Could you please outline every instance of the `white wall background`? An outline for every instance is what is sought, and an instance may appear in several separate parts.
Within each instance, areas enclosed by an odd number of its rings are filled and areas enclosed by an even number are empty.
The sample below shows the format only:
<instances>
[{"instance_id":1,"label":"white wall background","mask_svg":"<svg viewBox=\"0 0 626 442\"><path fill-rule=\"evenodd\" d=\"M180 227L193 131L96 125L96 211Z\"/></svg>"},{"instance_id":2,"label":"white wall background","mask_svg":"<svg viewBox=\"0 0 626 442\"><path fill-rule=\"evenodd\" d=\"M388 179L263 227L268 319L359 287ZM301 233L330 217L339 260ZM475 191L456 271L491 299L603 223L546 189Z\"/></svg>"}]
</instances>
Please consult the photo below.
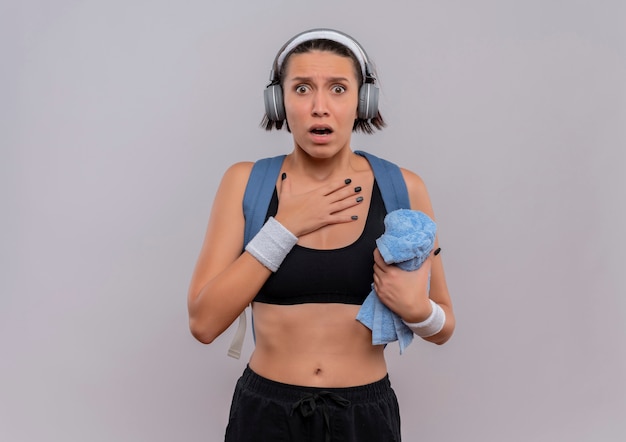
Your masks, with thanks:
<instances>
[{"instance_id":1,"label":"white wall background","mask_svg":"<svg viewBox=\"0 0 626 442\"><path fill-rule=\"evenodd\" d=\"M444 348L418 342L399 358L396 345L389 346L390 373L401 403L406 441L552 442L619 441L626 439L626 242L625 177L626 155L626 5L623 1L583 0L298 1L100 0L0 1L0 181L0 441L220 441L223 436L232 389L252 349L249 336L242 361L225 357L232 329L208 348L194 341L187 329L186 292L219 178L231 163L290 151L288 134L268 134L257 127L262 113L262 94L276 50L293 34L312 27L334 27L357 37L377 64L383 90L382 108L390 127L375 136L356 136L353 146L384 156L422 175L429 187L438 217L444 260L458 318L457 334Z\"/></svg>"}]
</instances>

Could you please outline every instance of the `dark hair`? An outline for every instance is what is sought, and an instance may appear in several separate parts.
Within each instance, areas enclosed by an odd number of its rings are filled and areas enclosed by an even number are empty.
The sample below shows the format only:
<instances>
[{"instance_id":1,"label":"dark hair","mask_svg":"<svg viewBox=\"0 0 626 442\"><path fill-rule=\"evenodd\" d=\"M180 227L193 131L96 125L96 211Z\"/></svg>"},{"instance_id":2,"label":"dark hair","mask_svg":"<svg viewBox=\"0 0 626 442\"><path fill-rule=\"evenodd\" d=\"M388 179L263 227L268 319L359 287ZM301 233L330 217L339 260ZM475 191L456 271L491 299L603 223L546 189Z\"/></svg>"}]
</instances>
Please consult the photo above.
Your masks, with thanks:
<instances>
[{"instance_id":1,"label":"dark hair","mask_svg":"<svg viewBox=\"0 0 626 442\"><path fill-rule=\"evenodd\" d=\"M283 80L291 55L296 54L308 53L314 51L322 51L331 52L340 56L346 57L352 60L356 75L359 80L359 89L364 81L373 82L373 79L364 79L361 70L361 66L358 60L351 50L339 43L332 40L324 39L315 39L304 42L297 46L286 55L278 73L278 81L282 84ZM355 119L352 131L370 134L374 133L374 128L381 130L386 124L380 112L377 110L377 114L369 120L360 118ZM287 120L277 121L271 121L265 113L261 123L261 127L269 131L274 129L280 130L285 124L287 131L290 131Z\"/></svg>"}]
</instances>

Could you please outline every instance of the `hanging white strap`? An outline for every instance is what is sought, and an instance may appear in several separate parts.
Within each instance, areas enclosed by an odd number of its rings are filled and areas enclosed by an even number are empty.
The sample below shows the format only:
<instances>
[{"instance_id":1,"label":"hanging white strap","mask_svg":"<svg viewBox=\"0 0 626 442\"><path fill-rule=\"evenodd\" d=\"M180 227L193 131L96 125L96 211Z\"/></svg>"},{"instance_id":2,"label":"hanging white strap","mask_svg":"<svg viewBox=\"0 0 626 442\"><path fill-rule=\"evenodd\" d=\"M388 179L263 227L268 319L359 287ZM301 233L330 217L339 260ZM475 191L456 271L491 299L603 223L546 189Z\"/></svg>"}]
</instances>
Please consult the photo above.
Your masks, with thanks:
<instances>
[{"instance_id":1,"label":"hanging white strap","mask_svg":"<svg viewBox=\"0 0 626 442\"><path fill-rule=\"evenodd\" d=\"M242 348L246 332L247 322L246 314L245 310L239 315L239 320L238 327L234 336L231 343L230 347L228 351L228 356L238 359L240 358Z\"/></svg>"}]
</instances>

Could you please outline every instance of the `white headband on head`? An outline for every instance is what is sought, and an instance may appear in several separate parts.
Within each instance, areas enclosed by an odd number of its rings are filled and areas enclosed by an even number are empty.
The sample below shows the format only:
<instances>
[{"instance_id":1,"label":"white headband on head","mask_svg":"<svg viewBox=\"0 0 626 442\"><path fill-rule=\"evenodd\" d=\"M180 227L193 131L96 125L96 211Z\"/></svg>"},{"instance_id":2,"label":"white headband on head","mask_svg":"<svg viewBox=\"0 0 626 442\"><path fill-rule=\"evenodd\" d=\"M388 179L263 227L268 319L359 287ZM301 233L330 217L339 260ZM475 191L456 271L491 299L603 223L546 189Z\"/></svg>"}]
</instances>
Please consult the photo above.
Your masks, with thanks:
<instances>
[{"instance_id":1,"label":"white headband on head","mask_svg":"<svg viewBox=\"0 0 626 442\"><path fill-rule=\"evenodd\" d=\"M362 48L351 38L345 34L329 29L312 29L296 36L285 45L276 59L276 72L272 71L272 76L277 75L287 55L295 48L302 43L313 40L322 39L330 40L346 46L355 56L359 62L364 81L368 75L368 61L367 56Z\"/></svg>"}]
</instances>

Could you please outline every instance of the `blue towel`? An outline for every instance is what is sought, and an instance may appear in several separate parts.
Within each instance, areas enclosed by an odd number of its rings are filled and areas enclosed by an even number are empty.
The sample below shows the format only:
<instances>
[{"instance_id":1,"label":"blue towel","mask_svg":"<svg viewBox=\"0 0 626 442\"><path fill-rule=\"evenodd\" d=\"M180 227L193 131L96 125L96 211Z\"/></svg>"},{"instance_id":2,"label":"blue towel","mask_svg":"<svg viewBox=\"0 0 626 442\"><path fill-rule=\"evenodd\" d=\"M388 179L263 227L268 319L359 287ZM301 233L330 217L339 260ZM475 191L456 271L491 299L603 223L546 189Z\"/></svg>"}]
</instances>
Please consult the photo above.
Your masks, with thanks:
<instances>
[{"instance_id":1,"label":"blue towel","mask_svg":"<svg viewBox=\"0 0 626 442\"><path fill-rule=\"evenodd\" d=\"M385 233L375 242L386 264L395 264L403 270L410 271L419 269L423 263L428 257L434 245L436 230L436 225L427 215L419 211L404 209L399 209L388 213L384 219ZM401 354L404 350L413 340L413 332L402 322L401 318L390 310L380 301L372 285L372 290L365 300L358 313L356 319L372 330L372 344L377 345L385 344L398 340Z\"/></svg>"}]
</instances>

